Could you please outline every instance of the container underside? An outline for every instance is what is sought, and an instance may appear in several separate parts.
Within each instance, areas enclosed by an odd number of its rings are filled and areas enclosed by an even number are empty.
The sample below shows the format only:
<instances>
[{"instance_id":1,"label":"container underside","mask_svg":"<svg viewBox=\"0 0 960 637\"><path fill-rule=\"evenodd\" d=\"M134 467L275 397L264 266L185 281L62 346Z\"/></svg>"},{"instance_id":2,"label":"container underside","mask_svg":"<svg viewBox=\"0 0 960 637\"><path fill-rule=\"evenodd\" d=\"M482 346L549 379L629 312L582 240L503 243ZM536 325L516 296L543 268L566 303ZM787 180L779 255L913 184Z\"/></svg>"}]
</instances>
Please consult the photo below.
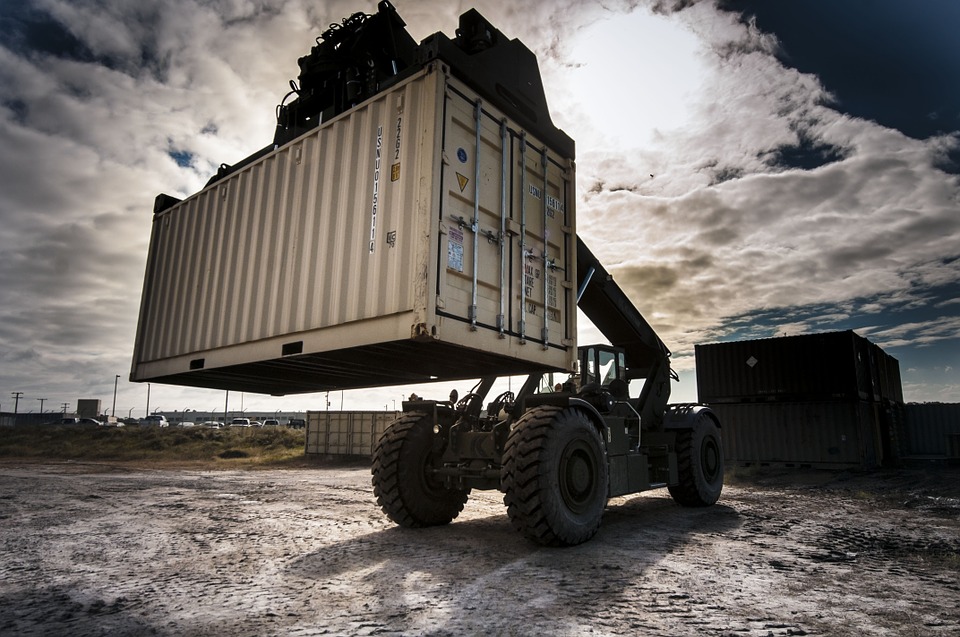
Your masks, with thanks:
<instances>
[{"instance_id":1,"label":"container underside","mask_svg":"<svg viewBox=\"0 0 960 637\"><path fill-rule=\"evenodd\" d=\"M216 368L192 370L188 372L137 380L192 387L280 395L417 383L478 378L490 375L501 376L556 371L531 362L464 348L437 341L426 342L406 340L325 352L292 356ZM530 342L530 347L541 347Z\"/></svg>"}]
</instances>

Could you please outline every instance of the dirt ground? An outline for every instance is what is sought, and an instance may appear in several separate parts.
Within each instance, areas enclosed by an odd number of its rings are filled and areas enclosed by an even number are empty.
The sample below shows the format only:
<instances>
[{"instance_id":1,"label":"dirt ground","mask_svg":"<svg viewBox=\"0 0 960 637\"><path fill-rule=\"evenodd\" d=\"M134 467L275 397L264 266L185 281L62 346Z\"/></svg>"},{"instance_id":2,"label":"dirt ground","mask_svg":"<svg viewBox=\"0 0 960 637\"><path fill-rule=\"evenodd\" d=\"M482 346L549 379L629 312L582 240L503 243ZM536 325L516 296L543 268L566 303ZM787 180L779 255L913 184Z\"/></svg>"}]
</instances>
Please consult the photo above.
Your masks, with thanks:
<instances>
[{"instance_id":1,"label":"dirt ground","mask_svg":"<svg viewBox=\"0 0 960 637\"><path fill-rule=\"evenodd\" d=\"M512 531L499 492L475 492L460 518L449 526L424 530L397 529L376 509L367 466L343 463L282 470L145 469L129 465L0 462L0 634L7 635L417 635L692 635L749 636L788 635L960 635L960 471L905 470L875 474L813 472L764 474L726 487L717 506L695 510L678 508L664 491L611 500L598 535L584 546L549 550L528 543Z\"/></svg>"}]
</instances>

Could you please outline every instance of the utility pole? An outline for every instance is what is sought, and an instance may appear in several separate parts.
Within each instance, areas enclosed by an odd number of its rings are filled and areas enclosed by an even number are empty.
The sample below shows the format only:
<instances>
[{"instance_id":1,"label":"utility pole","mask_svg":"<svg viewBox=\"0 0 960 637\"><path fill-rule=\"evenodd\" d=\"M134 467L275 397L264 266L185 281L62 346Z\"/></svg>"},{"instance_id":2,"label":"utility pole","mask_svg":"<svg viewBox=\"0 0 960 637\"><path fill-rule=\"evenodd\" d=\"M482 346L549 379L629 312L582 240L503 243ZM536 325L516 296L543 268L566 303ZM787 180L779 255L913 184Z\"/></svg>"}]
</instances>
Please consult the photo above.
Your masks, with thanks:
<instances>
[{"instance_id":1,"label":"utility pole","mask_svg":"<svg viewBox=\"0 0 960 637\"><path fill-rule=\"evenodd\" d=\"M44 402L48 399L44 398L39 398L36 400L40 401L41 405L40 406L40 412L42 415L43 411L43 406Z\"/></svg>"},{"instance_id":2,"label":"utility pole","mask_svg":"<svg viewBox=\"0 0 960 637\"><path fill-rule=\"evenodd\" d=\"M115 385L113 398L112 413L111 415L115 418L116 399L117 393L117 385L120 375L115 375Z\"/></svg>"},{"instance_id":3,"label":"utility pole","mask_svg":"<svg viewBox=\"0 0 960 637\"><path fill-rule=\"evenodd\" d=\"M63 403L62 404L62 414L65 415L67 409L69 405L70 404L65 402Z\"/></svg>"},{"instance_id":4,"label":"utility pole","mask_svg":"<svg viewBox=\"0 0 960 637\"><path fill-rule=\"evenodd\" d=\"M15 405L14 416L16 416L18 412L18 407L19 399L23 394L23 392L19 391L15 391L17 392L11 392L11 395L15 397Z\"/></svg>"}]
</instances>

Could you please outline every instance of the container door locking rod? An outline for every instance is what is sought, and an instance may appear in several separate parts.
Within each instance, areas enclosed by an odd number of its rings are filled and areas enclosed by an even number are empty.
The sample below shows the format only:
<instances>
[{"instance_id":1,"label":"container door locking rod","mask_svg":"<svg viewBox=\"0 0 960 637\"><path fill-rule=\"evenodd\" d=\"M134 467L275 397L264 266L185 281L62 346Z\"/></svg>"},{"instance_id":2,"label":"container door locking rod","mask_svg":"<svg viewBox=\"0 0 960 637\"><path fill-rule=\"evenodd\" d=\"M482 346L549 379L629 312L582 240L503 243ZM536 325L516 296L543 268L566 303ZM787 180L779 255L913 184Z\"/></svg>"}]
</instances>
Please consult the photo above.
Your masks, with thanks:
<instances>
[{"instance_id":1,"label":"container door locking rod","mask_svg":"<svg viewBox=\"0 0 960 637\"><path fill-rule=\"evenodd\" d=\"M520 162L521 166L520 175L520 240L519 247L520 255L521 283L520 306L520 316L518 328L520 344L526 344L525 327L526 303L526 262L527 258L526 241L526 148L526 132L521 130L520 145Z\"/></svg>"},{"instance_id":2,"label":"container door locking rod","mask_svg":"<svg viewBox=\"0 0 960 637\"><path fill-rule=\"evenodd\" d=\"M500 124L501 150L501 179L500 202L500 221L499 240L500 262L499 299L499 313L497 317L497 325L499 332L499 338L505 338L505 272L506 268L505 259L506 255L505 244L507 207L508 151L507 144L508 140L507 123L505 117Z\"/></svg>"},{"instance_id":3,"label":"container door locking rod","mask_svg":"<svg viewBox=\"0 0 960 637\"><path fill-rule=\"evenodd\" d=\"M549 272L552 266L548 258L548 243L549 239L548 224L548 199L547 195L548 181L548 171L547 150L544 145L541 152L541 166L543 173L543 188L541 193L543 217L543 246L542 263L543 309L542 349L548 349L549 329L548 288Z\"/></svg>"},{"instance_id":4,"label":"container door locking rod","mask_svg":"<svg viewBox=\"0 0 960 637\"><path fill-rule=\"evenodd\" d=\"M474 208L471 229L473 233L473 261L471 303L469 315L471 330L477 330L478 295L479 239L479 223L481 156L482 101L478 98L474 104L475 128L475 140L476 144L475 153L474 198Z\"/></svg>"}]
</instances>

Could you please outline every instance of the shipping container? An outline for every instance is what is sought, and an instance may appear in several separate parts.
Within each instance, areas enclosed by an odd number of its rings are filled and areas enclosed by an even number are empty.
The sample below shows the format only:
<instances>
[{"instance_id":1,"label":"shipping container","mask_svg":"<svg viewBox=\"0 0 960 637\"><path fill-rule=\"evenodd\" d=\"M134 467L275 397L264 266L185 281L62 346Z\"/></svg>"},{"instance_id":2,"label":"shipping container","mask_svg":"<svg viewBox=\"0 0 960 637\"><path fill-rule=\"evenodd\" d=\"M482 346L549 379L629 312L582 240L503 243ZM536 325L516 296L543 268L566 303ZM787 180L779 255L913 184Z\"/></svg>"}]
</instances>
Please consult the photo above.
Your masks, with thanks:
<instances>
[{"instance_id":1,"label":"shipping container","mask_svg":"<svg viewBox=\"0 0 960 637\"><path fill-rule=\"evenodd\" d=\"M960 435L960 403L907 403L905 407L905 428L904 452L906 456L950 456L953 437Z\"/></svg>"},{"instance_id":2,"label":"shipping container","mask_svg":"<svg viewBox=\"0 0 960 637\"><path fill-rule=\"evenodd\" d=\"M885 447L889 425L884 408L874 401L836 401L724 403L711 405L722 423L725 461L732 465L763 465L832 468L872 468L892 459Z\"/></svg>"},{"instance_id":3,"label":"shipping container","mask_svg":"<svg viewBox=\"0 0 960 637\"><path fill-rule=\"evenodd\" d=\"M375 446L385 430L401 413L394 411L308 411L307 418L305 454L362 456L371 457Z\"/></svg>"},{"instance_id":4,"label":"shipping container","mask_svg":"<svg viewBox=\"0 0 960 637\"><path fill-rule=\"evenodd\" d=\"M412 76L171 207L155 211L130 380L276 394L573 369L576 358L575 176L572 150L562 155L483 98L435 61Z\"/></svg>"},{"instance_id":5,"label":"shipping container","mask_svg":"<svg viewBox=\"0 0 960 637\"><path fill-rule=\"evenodd\" d=\"M77 413L80 418L91 418L98 419L103 413L100 399L78 399L77 404Z\"/></svg>"},{"instance_id":6,"label":"shipping container","mask_svg":"<svg viewBox=\"0 0 960 637\"><path fill-rule=\"evenodd\" d=\"M699 401L711 404L724 402L858 400L903 402L898 361L867 340L850 331L700 345L695 348Z\"/></svg>"}]
</instances>

